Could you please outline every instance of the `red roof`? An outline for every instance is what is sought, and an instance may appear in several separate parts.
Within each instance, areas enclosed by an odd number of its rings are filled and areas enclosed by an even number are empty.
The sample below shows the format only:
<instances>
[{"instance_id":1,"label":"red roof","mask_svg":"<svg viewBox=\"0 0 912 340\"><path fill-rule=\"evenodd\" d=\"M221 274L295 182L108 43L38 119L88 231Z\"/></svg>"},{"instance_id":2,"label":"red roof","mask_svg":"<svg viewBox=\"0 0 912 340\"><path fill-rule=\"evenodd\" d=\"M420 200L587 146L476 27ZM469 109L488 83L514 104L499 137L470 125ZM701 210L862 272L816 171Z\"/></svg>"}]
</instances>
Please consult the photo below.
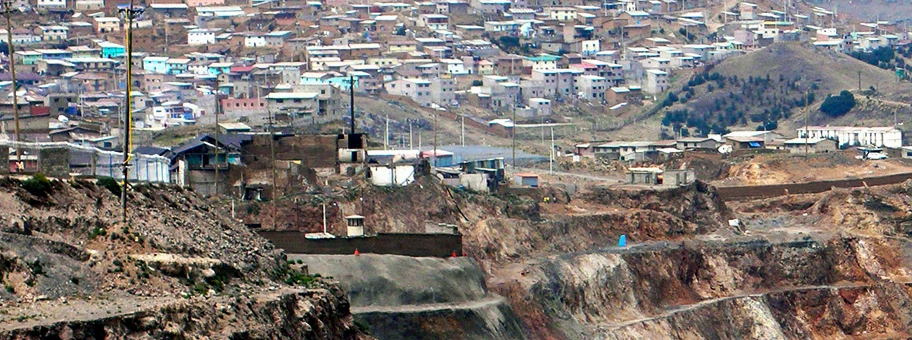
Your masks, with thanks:
<instances>
[{"instance_id":1,"label":"red roof","mask_svg":"<svg viewBox=\"0 0 912 340\"><path fill-rule=\"evenodd\" d=\"M252 71L254 67L254 65L250 64L252 65L246 65L233 66L230 68L230 72L233 73L248 73Z\"/></svg>"}]
</instances>

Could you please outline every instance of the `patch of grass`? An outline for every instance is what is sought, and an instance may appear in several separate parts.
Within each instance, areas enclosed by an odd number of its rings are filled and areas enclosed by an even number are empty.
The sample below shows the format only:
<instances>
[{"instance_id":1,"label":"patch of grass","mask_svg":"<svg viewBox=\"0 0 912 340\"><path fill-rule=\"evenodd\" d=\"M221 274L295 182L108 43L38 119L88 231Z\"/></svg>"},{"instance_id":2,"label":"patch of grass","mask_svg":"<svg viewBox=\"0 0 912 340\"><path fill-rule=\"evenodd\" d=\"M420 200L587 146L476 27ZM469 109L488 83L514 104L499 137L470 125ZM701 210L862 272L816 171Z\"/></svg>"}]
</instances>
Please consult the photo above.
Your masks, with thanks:
<instances>
[{"instance_id":1,"label":"patch of grass","mask_svg":"<svg viewBox=\"0 0 912 340\"><path fill-rule=\"evenodd\" d=\"M317 277L313 275L308 275L303 273L299 271L291 270L288 277L285 281L286 284L293 285L303 286L308 288L312 288L316 285Z\"/></svg>"},{"instance_id":2,"label":"patch of grass","mask_svg":"<svg viewBox=\"0 0 912 340\"><path fill-rule=\"evenodd\" d=\"M196 294L196 295L203 296L207 294L209 290L209 288L206 284L200 283L196 283L192 288L192 292Z\"/></svg>"},{"instance_id":3,"label":"patch of grass","mask_svg":"<svg viewBox=\"0 0 912 340\"><path fill-rule=\"evenodd\" d=\"M21 186L27 191L32 194L36 196L47 196L51 192L52 186L51 181L44 175L39 173L34 175L30 178L24 181L22 181Z\"/></svg>"},{"instance_id":4,"label":"patch of grass","mask_svg":"<svg viewBox=\"0 0 912 340\"><path fill-rule=\"evenodd\" d=\"M120 183L115 179L111 177L101 177L97 179L97 185L98 185L107 189L114 195L119 197L122 193L122 189Z\"/></svg>"}]
</instances>

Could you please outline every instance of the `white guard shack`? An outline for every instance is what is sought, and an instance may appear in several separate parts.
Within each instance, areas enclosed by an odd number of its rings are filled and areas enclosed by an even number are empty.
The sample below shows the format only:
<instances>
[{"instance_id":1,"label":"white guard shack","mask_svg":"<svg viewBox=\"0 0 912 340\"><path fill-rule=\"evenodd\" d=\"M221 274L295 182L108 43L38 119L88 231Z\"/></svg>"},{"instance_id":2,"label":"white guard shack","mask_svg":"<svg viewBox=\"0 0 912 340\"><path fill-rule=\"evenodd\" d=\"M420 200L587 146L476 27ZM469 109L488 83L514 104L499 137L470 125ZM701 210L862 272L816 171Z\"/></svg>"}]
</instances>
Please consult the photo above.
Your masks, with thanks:
<instances>
[{"instance_id":1,"label":"white guard shack","mask_svg":"<svg viewBox=\"0 0 912 340\"><path fill-rule=\"evenodd\" d=\"M344 218L347 224L347 237L359 237L364 236L364 217L359 215L351 215Z\"/></svg>"}]
</instances>

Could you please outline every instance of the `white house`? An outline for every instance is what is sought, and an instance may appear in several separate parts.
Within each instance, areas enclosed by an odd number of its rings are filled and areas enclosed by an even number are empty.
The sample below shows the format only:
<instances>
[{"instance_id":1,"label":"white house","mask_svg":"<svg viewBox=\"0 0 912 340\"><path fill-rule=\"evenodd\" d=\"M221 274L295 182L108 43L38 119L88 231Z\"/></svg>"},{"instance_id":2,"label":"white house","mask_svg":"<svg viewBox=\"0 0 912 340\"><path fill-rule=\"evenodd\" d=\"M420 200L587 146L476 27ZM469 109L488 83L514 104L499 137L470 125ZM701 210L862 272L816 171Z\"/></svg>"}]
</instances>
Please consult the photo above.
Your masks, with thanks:
<instances>
[{"instance_id":1,"label":"white house","mask_svg":"<svg viewBox=\"0 0 912 340\"><path fill-rule=\"evenodd\" d=\"M66 0L37 0L37 7L40 9L64 9L68 6Z\"/></svg>"},{"instance_id":2,"label":"white house","mask_svg":"<svg viewBox=\"0 0 912 340\"><path fill-rule=\"evenodd\" d=\"M664 92L669 87L668 78L668 73L660 70L648 69L646 72L647 78L645 92L653 94L658 94Z\"/></svg>"},{"instance_id":3,"label":"white house","mask_svg":"<svg viewBox=\"0 0 912 340\"><path fill-rule=\"evenodd\" d=\"M245 33L245 38L244 43L245 47L250 48L264 47L267 46L266 35L262 33L253 32Z\"/></svg>"},{"instance_id":4,"label":"white house","mask_svg":"<svg viewBox=\"0 0 912 340\"><path fill-rule=\"evenodd\" d=\"M188 31L188 45L210 45L215 43L215 32L207 29L193 29Z\"/></svg>"},{"instance_id":5,"label":"white house","mask_svg":"<svg viewBox=\"0 0 912 340\"><path fill-rule=\"evenodd\" d=\"M804 138L809 132L809 138L818 138L835 139L839 147L850 146L884 147L897 148L902 147L902 132L894 127L859 127L837 126L808 126L810 127L797 129L799 138Z\"/></svg>"},{"instance_id":6,"label":"white house","mask_svg":"<svg viewBox=\"0 0 912 340\"><path fill-rule=\"evenodd\" d=\"M40 26L42 33L42 41L59 41L66 40L67 38L69 28L64 26L58 25L53 25L49 26Z\"/></svg>"},{"instance_id":7,"label":"white house","mask_svg":"<svg viewBox=\"0 0 912 340\"><path fill-rule=\"evenodd\" d=\"M446 65L446 72L453 75L461 75L467 74L471 73L467 70L463 61L458 59L440 59L441 63Z\"/></svg>"}]
</instances>

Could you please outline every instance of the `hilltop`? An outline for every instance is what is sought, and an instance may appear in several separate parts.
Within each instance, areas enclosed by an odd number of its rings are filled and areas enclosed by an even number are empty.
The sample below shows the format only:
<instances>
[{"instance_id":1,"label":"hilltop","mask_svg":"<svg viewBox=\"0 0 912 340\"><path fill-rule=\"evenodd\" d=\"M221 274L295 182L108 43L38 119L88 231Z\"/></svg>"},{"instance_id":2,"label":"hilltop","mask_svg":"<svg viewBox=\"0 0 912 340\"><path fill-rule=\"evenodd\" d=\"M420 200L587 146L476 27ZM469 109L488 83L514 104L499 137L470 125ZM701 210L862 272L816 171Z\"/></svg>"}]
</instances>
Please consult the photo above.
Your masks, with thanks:
<instances>
[{"instance_id":1,"label":"hilltop","mask_svg":"<svg viewBox=\"0 0 912 340\"><path fill-rule=\"evenodd\" d=\"M662 117L669 136L683 126L690 127L686 133L723 132L734 129L761 129L791 131L794 127L804 124L805 114L810 110L811 124L850 124L860 121L876 125L892 124L894 110L905 117L910 112L906 109L912 84L897 82L893 72L871 65L845 54L796 43L779 43L741 56L730 58L692 77L666 97ZM827 95L835 95L844 90L852 91L860 105L837 120L822 114L817 110ZM859 91L859 74L863 91Z\"/></svg>"}]
</instances>

